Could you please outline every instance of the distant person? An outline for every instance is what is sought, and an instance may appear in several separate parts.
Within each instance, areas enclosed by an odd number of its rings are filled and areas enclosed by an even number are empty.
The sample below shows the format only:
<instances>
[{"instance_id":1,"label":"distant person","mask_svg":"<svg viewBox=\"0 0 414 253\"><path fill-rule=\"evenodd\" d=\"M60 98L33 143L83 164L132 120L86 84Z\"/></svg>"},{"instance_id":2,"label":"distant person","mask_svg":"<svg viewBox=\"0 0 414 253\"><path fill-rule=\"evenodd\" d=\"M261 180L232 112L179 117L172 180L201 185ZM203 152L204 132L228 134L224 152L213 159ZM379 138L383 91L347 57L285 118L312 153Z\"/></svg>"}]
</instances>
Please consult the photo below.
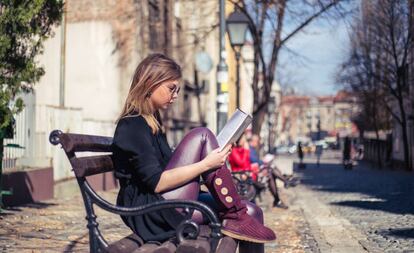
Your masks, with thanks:
<instances>
[{"instance_id":1,"label":"distant person","mask_svg":"<svg viewBox=\"0 0 414 253\"><path fill-rule=\"evenodd\" d=\"M302 143L300 142L298 142L297 147L298 156L299 160L299 168L304 168L303 160L304 156L302 145Z\"/></svg>"},{"instance_id":2,"label":"distant person","mask_svg":"<svg viewBox=\"0 0 414 253\"><path fill-rule=\"evenodd\" d=\"M265 185L257 181L258 173L258 169L255 171L252 170L250 159L250 154L249 145L246 138L245 134L243 134L236 143L232 149L228 159L232 172L235 172L233 176L239 180L237 188L239 189L239 194L245 199L253 202L256 195L256 192L265 189ZM239 172L240 174L235 174Z\"/></svg>"},{"instance_id":3,"label":"distant person","mask_svg":"<svg viewBox=\"0 0 414 253\"><path fill-rule=\"evenodd\" d=\"M256 186L257 186L256 182L257 180L258 170L256 170L252 169L250 158L250 152L249 143L248 143L245 135L243 134L232 149L228 159L229 163L230 163L231 169L234 172L240 172L242 171L250 173L250 175Z\"/></svg>"},{"instance_id":4,"label":"distant person","mask_svg":"<svg viewBox=\"0 0 414 253\"><path fill-rule=\"evenodd\" d=\"M260 142L260 138L257 134L253 134L250 138L249 141L250 159L250 160L252 164L256 163L260 166L263 165L263 161L261 160L259 156Z\"/></svg>"},{"instance_id":5,"label":"distant person","mask_svg":"<svg viewBox=\"0 0 414 253\"><path fill-rule=\"evenodd\" d=\"M361 143L357 145L356 159L358 160L362 160L364 156L364 148L363 143L362 145Z\"/></svg>"},{"instance_id":6,"label":"distant person","mask_svg":"<svg viewBox=\"0 0 414 253\"><path fill-rule=\"evenodd\" d=\"M231 170L234 172L246 171L251 172L250 154L249 145L244 134L239 138L239 139L236 144L232 149L230 155L229 154L228 160L231 166ZM254 181L257 177L257 175L253 177Z\"/></svg>"},{"instance_id":7,"label":"distant person","mask_svg":"<svg viewBox=\"0 0 414 253\"><path fill-rule=\"evenodd\" d=\"M273 203L273 207L284 208L282 209L287 209L288 207L280 198L278 193L278 189L276 183L276 178L282 180L286 187L290 186L294 186L297 184L290 180L282 174L282 172L275 166L270 166L270 164L265 164L260 158L258 150L260 146L260 138L257 134L253 134L249 142L250 148L250 159L253 168L255 164L260 168L265 166L267 168L268 184L269 189L274 199Z\"/></svg>"},{"instance_id":8,"label":"distant person","mask_svg":"<svg viewBox=\"0 0 414 253\"><path fill-rule=\"evenodd\" d=\"M340 138L339 133L336 133L336 138L335 149L339 150L340 148Z\"/></svg>"},{"instance_id":9,"label":"distant person","mask_svg":"<svg viewBox=\"0 0 414 253\"><path fill-rule=\"evenodd\" d=\"M352 168L351 153L351 141L349 137L348 136L344 138L343 156L343 164L345 169L350 169Z\"/></svg>"},{"instance_id":10,"label":"distant person","mask_svg":"<svg viewBox=\"0 0 414 253\"><path fill-rule=\"evenodd\" d=\"M323 151L323 146L321 145L316 145L315 152L315 153L317 160L317 167L321 166L320 165L320 159L322 155Z\"/></svg>"}]
</instances>

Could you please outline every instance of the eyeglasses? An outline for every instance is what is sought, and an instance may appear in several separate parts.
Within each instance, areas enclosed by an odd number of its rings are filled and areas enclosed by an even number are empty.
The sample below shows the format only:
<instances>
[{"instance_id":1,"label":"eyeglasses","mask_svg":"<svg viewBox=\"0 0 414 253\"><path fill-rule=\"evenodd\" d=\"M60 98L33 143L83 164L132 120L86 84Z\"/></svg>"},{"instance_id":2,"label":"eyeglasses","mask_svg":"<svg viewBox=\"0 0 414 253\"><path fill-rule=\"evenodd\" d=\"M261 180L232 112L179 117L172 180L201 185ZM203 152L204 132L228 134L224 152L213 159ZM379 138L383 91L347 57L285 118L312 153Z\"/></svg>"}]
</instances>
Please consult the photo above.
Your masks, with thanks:
<instances>
[{"instance_id":1,"label":"eyeglasses","mask_svg":"<svg viewBox=\"0 0 414 253\"><path fill-rule=\"evenodd\" d=\"M178 95L180 91L181 87L174 84L175 85L171 86L166 85L167 87L170 91L171 95L175 95L174 94Z\"/></svg>"}]
</instances>

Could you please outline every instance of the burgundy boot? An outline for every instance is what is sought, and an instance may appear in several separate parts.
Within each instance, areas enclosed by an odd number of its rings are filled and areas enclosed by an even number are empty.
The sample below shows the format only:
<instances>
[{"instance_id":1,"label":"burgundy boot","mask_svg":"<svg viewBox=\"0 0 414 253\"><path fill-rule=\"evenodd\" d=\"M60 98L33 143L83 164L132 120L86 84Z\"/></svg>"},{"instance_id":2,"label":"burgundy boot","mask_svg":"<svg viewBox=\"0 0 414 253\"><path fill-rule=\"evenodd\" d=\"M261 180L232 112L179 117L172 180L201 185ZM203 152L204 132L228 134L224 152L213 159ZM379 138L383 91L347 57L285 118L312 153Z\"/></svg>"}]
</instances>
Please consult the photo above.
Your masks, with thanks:
<instances>
[{"instance_id":1,"label":"burgundy boot","mask_svg":"<svg viewBox=\"0 0 414 253\"><path fill-rule=\"evenodd\" d=\"M240 197L232 180L230 171L224 166L220 168L203 174L203 178L210 192L220 207L219 214L220 217L223 221L222 233L233 238L241 240L259 243L264 243L272 241L276 239L275 233L270 229L266 227L254 218L248 215L246 205L242 202Z\"/></svg>"}]
</instances>

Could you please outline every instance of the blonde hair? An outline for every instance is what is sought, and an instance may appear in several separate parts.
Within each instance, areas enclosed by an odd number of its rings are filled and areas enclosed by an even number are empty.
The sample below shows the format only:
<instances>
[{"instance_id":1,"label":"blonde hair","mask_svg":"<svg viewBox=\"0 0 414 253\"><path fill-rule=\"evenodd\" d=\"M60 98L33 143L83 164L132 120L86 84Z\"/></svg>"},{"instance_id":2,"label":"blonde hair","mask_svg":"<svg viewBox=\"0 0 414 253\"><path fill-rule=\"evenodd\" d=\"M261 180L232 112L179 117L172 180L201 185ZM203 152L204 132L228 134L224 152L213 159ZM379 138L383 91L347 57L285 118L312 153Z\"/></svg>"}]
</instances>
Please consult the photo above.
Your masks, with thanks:
<instances>
[{"instance_id":1,"label":"blonde hair","mask_svg":"<svg viewBox=\"0 0 414 253\"><path fill-rule=\"evenodd\" d=\"M152 130L153 134L157 133L161 127L158 117L159 113L152 105L149 99L153 91L160 86L163 82L177 80L181 79L181 67L172 59L162 54L151 54L141 61L135 70L135 71L127 97L122 111L118 120L135 112L143 117Z\"/></svg>"}]
</instances>

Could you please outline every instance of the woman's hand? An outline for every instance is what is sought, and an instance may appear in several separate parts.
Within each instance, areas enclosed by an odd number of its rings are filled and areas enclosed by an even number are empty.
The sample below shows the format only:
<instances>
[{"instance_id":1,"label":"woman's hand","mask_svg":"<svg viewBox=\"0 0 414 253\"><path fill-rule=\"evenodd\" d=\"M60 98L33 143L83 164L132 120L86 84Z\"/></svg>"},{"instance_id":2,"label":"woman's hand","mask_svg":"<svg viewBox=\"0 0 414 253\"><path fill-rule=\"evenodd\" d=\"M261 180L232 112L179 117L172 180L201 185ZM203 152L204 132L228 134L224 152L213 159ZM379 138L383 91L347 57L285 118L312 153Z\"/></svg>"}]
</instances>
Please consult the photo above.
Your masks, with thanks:
<instances>
[{"instance_id":1,"label":"woman's hand","mask_svg":"<svg viewBox=\"0 0 414 253\"><path fill-rule=\"evenodd\" d=\"M221 148L218 148L214 150L203 159L202 162L205 163L206 167L208 167L208 169L216 168L220 167L224 165L228 156L231 152L232 145L227 145L220 153L219 150Z\"/></svg>"}]
</instances>

